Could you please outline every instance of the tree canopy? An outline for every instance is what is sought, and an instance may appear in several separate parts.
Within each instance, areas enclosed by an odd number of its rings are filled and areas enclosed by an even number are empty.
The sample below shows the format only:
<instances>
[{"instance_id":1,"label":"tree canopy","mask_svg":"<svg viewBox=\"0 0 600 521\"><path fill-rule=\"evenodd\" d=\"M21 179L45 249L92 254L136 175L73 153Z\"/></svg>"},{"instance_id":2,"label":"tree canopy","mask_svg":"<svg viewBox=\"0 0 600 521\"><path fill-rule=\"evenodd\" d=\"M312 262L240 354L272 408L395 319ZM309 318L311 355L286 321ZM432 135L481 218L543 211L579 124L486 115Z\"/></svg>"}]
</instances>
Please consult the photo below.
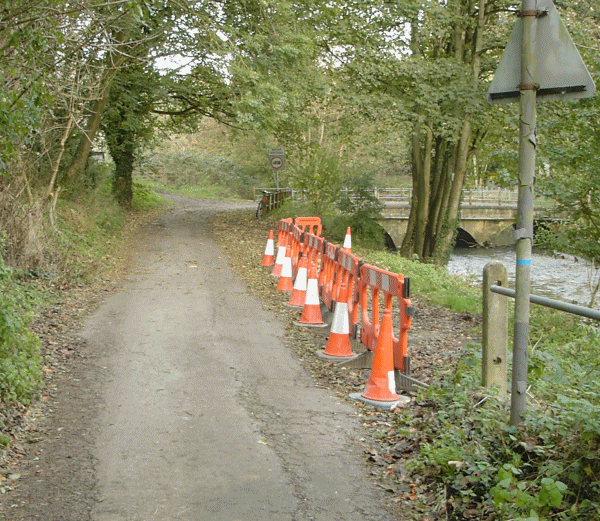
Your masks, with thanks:
<instances>
[{"instance_id":1,"label":"tree canopy","mask_svg":"<svg viewBox=\"0 0 600 521\"><path fill-rule=\"evenodd\" d=\"M312 186L320 178L324 187L351 150L387 146L386 153L396 158L410 157L413 194L408 230L401 250L406 255L441 262L450 250L459 218L461 190L474 177L479 182L511 182L516 170L514 159L515 112L486 105L485 93L513 25L518 6L506 0L450 0L445 2L360 0L351 1L233 0L119 0L108 3L97 0L76 0L67 3L54 0L1 1L0 6L0 126L4 129L0 151L4 203L26 195L29 228L49 217L61 191L77 191L84 174L90 149L102 129L115 164L114 196L126 206L130 203L131 176L137 151L159 131L192 130L202 117L211 117L241 132L252 133L263 145L285 144L294 160L296 183ZM595 182L593 150L598 103L595 98L584 103L554 104L540 118L542 132L554 125L561 129L542 135L542 156L556 175L544 187L555 196L566 188L557 181L576 169L579 181L590 186ZM599 63L597 11L585 0L567 0L557 4L590 69L597 75ZM19 206L16 202L1 218L7 222ZM577 143L588 143L584 150L575 148ZM590 121L577 128L576 121Z\"/></svg>"}]
</instances>

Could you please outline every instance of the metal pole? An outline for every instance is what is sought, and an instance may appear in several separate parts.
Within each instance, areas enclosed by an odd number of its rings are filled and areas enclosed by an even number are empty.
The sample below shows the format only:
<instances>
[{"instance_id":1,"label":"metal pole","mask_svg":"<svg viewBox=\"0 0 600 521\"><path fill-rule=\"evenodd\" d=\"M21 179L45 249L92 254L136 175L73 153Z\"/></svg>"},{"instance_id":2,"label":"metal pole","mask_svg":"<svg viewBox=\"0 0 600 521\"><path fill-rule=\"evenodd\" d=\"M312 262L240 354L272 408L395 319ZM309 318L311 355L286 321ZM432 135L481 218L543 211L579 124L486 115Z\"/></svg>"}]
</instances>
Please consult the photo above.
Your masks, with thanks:
<instances>
[{"instance_id":1,"label":"metal pole","mask_svg":"<svg viewBox=\"0 0 600 521\"><path fill-rule=\"evenodd\" d=\"M600 310L590 308L535 295L530 295L530 302L539 305L592 319L600 321ZM515 291L509 288L495 285L491 285L489 288L490 292L496 293L510 297L515 297Z\"/></svg>"},{"instance_id":2,"label":"metal pole","mask_svg":"<svg viewBox=\"0 0 600 521\"><path fill-rule=\"evenodd\" d=\"M537 23L536 0L522 0L522 15L523 29L521 56L520 119L519 176L516 239L516 282L513 359L511 394L511 425L515 426L522 422L526 403L529 332L529 308L531 257L533 238L533 186L535 171L536 125L537 58L536 53Z\"/></svg>"}]
</instances>

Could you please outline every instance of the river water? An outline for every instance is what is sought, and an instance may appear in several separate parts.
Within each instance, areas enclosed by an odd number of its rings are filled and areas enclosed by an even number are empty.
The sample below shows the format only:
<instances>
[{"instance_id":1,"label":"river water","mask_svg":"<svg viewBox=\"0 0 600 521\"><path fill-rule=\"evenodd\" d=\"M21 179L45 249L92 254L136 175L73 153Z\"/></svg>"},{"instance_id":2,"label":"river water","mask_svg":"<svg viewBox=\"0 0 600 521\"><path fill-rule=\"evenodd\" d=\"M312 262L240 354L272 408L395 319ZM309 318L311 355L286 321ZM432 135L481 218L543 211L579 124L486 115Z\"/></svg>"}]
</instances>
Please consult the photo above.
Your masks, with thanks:
<instances>
[{"instance_id":1,"label":"river water","mask_svg":"<svg viewBox=\"0 0 600 521\"><path fill-rule=\"evenodd\" d=\"M531 293L568 302L573 302L587 306L590 300L589 277L589 263L567 255L556 257L551 256L534 249L532 254L531 277ZM507 268L510 288L514 288L515 282L516 256L515 246L498 248L465 248L455 249L451 257L447 268L449 273L473 278L474 282L481 283L483 269L486 264L493 261L503 263ZM598 301L594 307L598 308L600 303Z\"/></svg>"}]
</instances>

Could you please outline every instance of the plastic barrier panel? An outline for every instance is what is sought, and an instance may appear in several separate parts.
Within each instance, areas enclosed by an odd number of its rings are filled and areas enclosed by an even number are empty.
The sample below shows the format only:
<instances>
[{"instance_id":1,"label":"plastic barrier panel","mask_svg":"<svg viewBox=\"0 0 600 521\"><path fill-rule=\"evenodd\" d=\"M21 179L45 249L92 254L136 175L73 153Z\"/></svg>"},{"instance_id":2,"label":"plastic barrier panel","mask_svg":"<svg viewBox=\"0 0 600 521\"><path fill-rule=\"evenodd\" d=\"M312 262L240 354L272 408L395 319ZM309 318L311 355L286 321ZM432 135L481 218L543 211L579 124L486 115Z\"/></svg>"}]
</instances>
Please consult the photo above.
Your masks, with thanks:
<instances>
[{"instance_id":1,"label":"plastic barrier panel","mask_svg":"<svg viewBox=\"0 0 600 521\"><path fill-rule=\"evenodd\" d=\"M321 257L323 250L325 241L322 237L308 233L304 233L304 251L307 256L309 264L314 264L318 267L320 265Z\"/></svg>"},{"instance_id":2,"label":"plastic barrier panel","mask_svg":"<svg viewBox=\"0 0 600 521\"><path fill-rule=\"evenodd\" d=\"M321 291L321 299L322 301L330 311L333 311L335 300L334 292L335 284L334 286L337 264L337 258L339 247L332 243L325 243L325 245L322 257L322 267L321 272L319 275L319 284Z\"/></svg>"},{"instance_id":3,"label":"plastic barrier panel","mask_svg":"<svg viewBox=\"0 0 600 521\"><path fill-rule=\"evenodd\" d=\"M353 312L358 302L358 285L359 269L362 261L356 256L344 249L339 249L337 256L337 264L335 280L334 297L335 302L339 300L339 293L342 281L346 282L348 291L347 296L348 311L350 316L350 320L351 330L357 323L357 317Z\"/></svg>"},{"instance_id":4,"label":"plastic barrier panel","mask_svg":"<svg viewBox=\"0 0 600 521\"><path fill-rule=\"evenodd\" d=\"M293 225L292 219L281 219L279 222L278 233L277 244L281 246L286 246L290 244Z\"/></svg>"},{"instance_id":5,"label":"plastic barrier panel","mask_svg":"<svg viewBox=\"0 0 600 521\"><path fill-rule=\"evenodd\" d=\"M312 234L320 236L322 232L322 225L320 217L296 217L294 220L295 225L299 227L302 232L307 231Z\"/></svg>"},{"instance_id":6,"label":"plastic barrier panel","mask_svg":"<svg viewBox=\"0 0 600 521\"><path fill-rule=\"evenodd\" d=\"M391 310L394 318L393 346L394 356L394 367L405 373L405 362L408 358L407 347L407 332L411 327L411 321L412 309L404 277L401 275L368 265L361 265L358 282L359 302L361 314L361 331L360 340L369 350L375 350L381 322L381 311L380 304L385 308ZM383 296L383 302L380 302L380 296Z\"/></svg>"},{"instance_id":7,"label":"plastic barrier panel","mask_svg":"<svg viewBox=\"0 0 600 521\"><path fill-rule=\"evenodd\" d=\"M303 238L304 233L298 226L294 225L292 233L291 248L291 254L293 275L295 276L298 270L298 267L300 256L303 252L304 243Z\"/></svg>"}]
</instances>

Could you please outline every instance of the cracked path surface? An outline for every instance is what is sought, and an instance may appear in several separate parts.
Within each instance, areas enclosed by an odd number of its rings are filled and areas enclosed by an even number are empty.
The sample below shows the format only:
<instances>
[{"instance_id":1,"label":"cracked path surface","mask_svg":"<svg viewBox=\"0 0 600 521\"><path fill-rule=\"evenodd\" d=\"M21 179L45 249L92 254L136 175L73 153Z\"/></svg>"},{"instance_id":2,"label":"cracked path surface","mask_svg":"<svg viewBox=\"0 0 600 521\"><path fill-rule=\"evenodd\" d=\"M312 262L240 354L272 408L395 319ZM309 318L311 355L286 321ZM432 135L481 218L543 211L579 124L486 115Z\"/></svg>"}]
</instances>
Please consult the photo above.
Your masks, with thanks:
<instances>
[{"instance_id":1,"label":"cracked path surface","mask_svg":"<svg viewBox=\"0 0 600 521\"><path fill-rule=\"evenodd\" d=\"M225 255L211 239L205 223L215 203L191 201L147 226L137 237L136 258L122 289L112 296L87 320L82 334L96 356L96 370L104 374L96 416L96 434L93 452L97 482L91 516L92 521L237 520L387 520L391 517L361 458L360 426L352 406L337 399L330 391L319 388L283 342L283 328L275 315L263 309L226 265Z\"/></svg>"}]
</instances>

